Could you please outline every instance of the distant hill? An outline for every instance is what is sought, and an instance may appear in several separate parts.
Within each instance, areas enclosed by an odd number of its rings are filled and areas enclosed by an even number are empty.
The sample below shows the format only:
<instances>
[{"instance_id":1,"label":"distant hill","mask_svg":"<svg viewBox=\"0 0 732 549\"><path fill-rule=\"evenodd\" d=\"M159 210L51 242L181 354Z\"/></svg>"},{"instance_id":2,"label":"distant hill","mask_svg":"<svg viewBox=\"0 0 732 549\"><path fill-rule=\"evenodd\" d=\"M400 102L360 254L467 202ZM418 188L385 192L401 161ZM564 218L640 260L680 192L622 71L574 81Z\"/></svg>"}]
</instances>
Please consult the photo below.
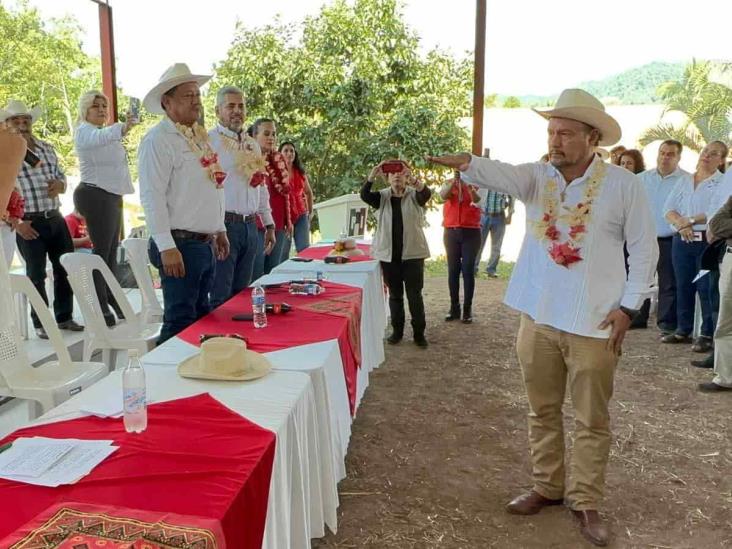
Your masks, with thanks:
<instances>
[{"instance_id":1,"label":"distant hill","mask_svg":"<svg viewBox=\"0 0 732 549\"><path fill-rule=\"evenodd\" d=\"M580 83L575 86L584 89L601 99L607 104L658 104L662 102L656 95L657 87L664 82L682 79L685 63L654 62L639 67L633 68L601 80L589 81ZM522 106L546 106L553 105L557 95L549 96L524 95L519 97ZM496 102L497 106L502 106L506 96L499 95Z\"/></svg>"}]
</instances>

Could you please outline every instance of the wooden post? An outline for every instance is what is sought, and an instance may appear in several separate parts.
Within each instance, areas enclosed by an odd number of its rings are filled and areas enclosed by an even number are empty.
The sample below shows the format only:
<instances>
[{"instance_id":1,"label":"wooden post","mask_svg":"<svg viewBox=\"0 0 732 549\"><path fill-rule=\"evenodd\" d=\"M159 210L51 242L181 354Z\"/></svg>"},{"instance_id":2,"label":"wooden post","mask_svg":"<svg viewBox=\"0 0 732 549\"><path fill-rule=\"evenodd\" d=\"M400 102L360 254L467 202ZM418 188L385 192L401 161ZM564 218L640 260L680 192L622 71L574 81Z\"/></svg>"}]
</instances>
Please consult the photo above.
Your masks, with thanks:
<instances>
[{"instance_id":1,"label":"wooden post","mask_svg":"<svg viewBox=\"0 0 732 549\"><path fill-rule=\"evenodd\" d=\"M485 59L486 11L486 0L476 0L475 54L474 67L474 86L473 109L472 152L475 156L482 154L484 99Z\"/></svg>"},{"instance_id":2,"label":"wooden post","mask_svg":"<svg viewBox=\"0 0 732 549\"><path fill-rule=\"evenodd\" d=\"M99 8L100 35L103 91L109 100L109 111L112 116L113 122L118 122L118 110L115 57L112 8L108 3L100 0L91 0L98 4Z\"/></svg>"}]
</instances>

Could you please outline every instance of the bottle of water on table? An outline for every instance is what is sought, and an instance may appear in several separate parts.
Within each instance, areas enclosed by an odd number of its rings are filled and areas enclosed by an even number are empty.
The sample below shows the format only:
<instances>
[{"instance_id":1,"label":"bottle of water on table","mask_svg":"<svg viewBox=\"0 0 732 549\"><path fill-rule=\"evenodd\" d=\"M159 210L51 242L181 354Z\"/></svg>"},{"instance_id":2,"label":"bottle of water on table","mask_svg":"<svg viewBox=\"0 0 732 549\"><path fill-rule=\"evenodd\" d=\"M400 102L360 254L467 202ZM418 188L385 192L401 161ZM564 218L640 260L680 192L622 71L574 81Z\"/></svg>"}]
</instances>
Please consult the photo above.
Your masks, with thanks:
<instances>
[{"instance_id":1,"label":"bottle of water on table","mask_svg":"<svg viewBox=\"0 0 732 549\"><path fill-rule=\"evenodd\" d=\"M265 291L261 284L257 284L252 291L252 300L253 320L255 328L263 328L267 326L266 305Z\"/></svg>"},{"instance_id":2,"label":"bottle of water on table","mask_svg":"<svg viewBox=\"0 0 732 549\"><path fill-rule=\"evenodd\" d=\"M128 351L129 362L122 375L123 389L123 418L125 430L130 433L141 433L146 429L147 425L146 394L146 388L145 373L139 358L138 351L134 349Z\"/></svg>"}]
</instances>

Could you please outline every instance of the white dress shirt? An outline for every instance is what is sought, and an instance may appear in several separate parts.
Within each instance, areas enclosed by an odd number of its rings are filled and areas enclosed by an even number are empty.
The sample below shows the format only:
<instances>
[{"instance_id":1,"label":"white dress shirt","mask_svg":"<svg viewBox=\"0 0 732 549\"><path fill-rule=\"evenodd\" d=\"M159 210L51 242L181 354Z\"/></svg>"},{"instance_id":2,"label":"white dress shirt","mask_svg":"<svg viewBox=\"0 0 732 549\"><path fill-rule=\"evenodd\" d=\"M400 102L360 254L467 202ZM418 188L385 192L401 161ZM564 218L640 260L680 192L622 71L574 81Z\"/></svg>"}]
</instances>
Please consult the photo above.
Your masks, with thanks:
<instances>
[{"instance_id":1,"label":"white dress shirt","mask_svg":"<svg viewBox=\"0 0 732 549\"><path fill-rule=\"evenodd\" d=\"M642 186L634 174L617 166L607 164L605 176L593 204L586 234L580 245L582 260L566 267L556 264L549 255L547 242L536 237L531 223L540 220L544 214L544 187L551 178L556 182L558 192L567 195L564 203L573 206L583 201L588 179L601 159L595 158L583 176L567 184L561 173L549 163L529 163L516 166L480 157L473 156L468 169L462 175L464 181L510 195L525 203L527 228L522 247L509 284L505 299L507 305L528 315L537 323L548 325L566 332L589 337L609 338L610 328L602 330L598 327L609 312L621 306L637 310L649 293L656 267L658 251L652 213ZM629 254L630 272L627 279L624 267L623 244L626 240ZM560 220L556 223L565 240L568 226Z\"/></svg>"},{"instance_id":2,"label":"white dress shirt","mask_svg":"<svg viewBox=\"0 0 732 549\"><path fill-rule=\"evenodd\" d=\"M216 186L200 163L199 156L191 150L186 140L169 118L165 117L145 135L138 149L138 159L141 202L145 212L147 226L160 251L175 248L175 243L170 231L174 229L210 234L225 231L224 218L224 191Z\"/></svg>"},{"instance_id":3,"label":"white dress shirt","mask_svg":"<svg viewBox=\"0 0 732 549\"><path fill-rule=\"evenodd\" d=\"M79 159L80 177L81 182L87 183L98 187L110 193L118 195L134 193L130 175L126 151L121 142L123 135L123 124L118 123L102 128L93 125L87 122L83 122L76 128L74 136L74 146Z\"/></svg>"},{"instance_id":4,"label":"white dress shirt","mask_svg":"<svg viewBox=\"0 0 732 549\"><path fill-rule=\"evenodd\" d=\"M701 213L707 215L715 201L715 196L718 192L718 188L724 175L717 171L694 187L694 174L688 174L679 180L665 203L664 214L674 211L685 217L693 216ZM693 225L693 231L706 231L707 223L698 223ZM717 208L722 207L720 203ZM673 230L677 232L674 226Z\"/></svg>"},{"instance_id":5,"label":"white dress shirt","mask_svg":"<svg viewBox=\"0 0 732 549\"><path fill-rule=\"evenodd\" d=\"M255 153L261 155L260 147L252 138L245 134L237 134L219 124L216 128L209 132L210 142L213 149L218 155L220 165L227 175L224 185L224 190L226 211L232 212L243 215L259 214L265 226L274 224L269 201L269 194L266 184L261 184L256 187L249 186L249 178L237 170L233 151L225 145L226 138L232 138L242 146L250 145Z\"/></svg>"},{"instance_id":6,"label":"white dress shirt","mask_svg":"<svg viewBox=\"0 0 732 549\"><path fill-rule=\"evenodd\" d=\"M642 182L648 196L649 202L653 212L656 226L657 236L661 238L673 236L674 230L665 218L665 205L668 198L678 182L686 176L690 176L687 172L678 167L675 171L666 176L662 176L656 168L645 171L638 175Z\"/></svg>"},{"instance_id":7,"label":"white dress shirt","mask_svg":"<svg viewBox=\"0 0 732 549\"><path fill-rule=\"evenodd\" d=\"M729 197L732 196L732 169L728 169L724 174L719 174L722 176L720 182L717 187L706 215L708 222L726 202Z\"/></svg>"}]
</instances>

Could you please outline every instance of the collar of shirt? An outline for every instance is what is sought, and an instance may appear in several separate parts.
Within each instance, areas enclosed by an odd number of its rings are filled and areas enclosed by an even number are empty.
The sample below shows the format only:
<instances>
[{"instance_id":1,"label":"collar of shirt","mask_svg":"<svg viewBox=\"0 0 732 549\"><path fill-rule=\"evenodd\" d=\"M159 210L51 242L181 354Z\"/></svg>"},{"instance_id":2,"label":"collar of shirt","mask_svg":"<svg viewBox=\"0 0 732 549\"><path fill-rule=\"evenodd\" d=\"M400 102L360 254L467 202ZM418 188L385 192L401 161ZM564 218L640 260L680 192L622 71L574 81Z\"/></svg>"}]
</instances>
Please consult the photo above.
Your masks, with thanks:
<instances>
[{"instance_id":1,"label":"collar of shirt","mask_svg":"<svg viewBox=\"0 0 732 549\"><path fill-rule=\"evenodd\" d=\"M216 125L215 131L230 138L235 139L240 143L244 137L249 137L244 131L237 133L227 128L220 123Z\"/></svg>"}]
</instances>

